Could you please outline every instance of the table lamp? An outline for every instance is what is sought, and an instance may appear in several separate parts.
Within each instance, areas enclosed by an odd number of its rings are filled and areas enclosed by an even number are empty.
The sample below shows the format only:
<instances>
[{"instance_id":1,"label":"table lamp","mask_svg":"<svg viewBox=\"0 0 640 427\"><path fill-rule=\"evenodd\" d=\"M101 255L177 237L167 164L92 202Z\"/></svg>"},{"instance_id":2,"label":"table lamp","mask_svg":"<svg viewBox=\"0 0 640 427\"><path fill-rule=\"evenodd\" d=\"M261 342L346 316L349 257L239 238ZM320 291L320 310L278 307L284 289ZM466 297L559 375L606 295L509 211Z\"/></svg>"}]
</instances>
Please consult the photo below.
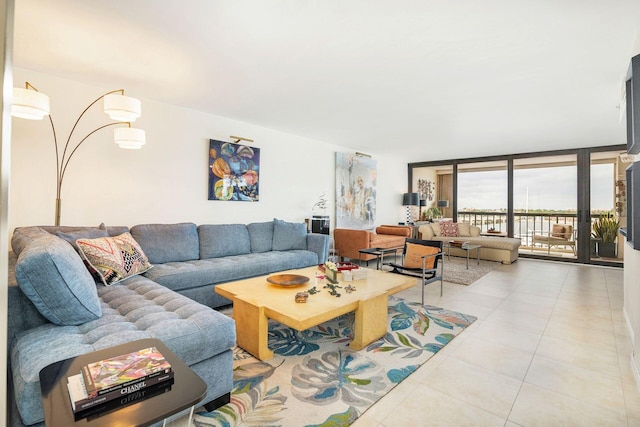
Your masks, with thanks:
<instances>
[{"instance_id":1,"label":"table lamp","mask_svg":"<svg viewBox=\"0 0 640 427\"><path fill-rule=\"evenodd\" d=\"M406 208L407 222L409 224L413 223L412 216L412 206L419 206L420 204L419 193L403 193L403 204Z\"/></svg>"}]
</instances>

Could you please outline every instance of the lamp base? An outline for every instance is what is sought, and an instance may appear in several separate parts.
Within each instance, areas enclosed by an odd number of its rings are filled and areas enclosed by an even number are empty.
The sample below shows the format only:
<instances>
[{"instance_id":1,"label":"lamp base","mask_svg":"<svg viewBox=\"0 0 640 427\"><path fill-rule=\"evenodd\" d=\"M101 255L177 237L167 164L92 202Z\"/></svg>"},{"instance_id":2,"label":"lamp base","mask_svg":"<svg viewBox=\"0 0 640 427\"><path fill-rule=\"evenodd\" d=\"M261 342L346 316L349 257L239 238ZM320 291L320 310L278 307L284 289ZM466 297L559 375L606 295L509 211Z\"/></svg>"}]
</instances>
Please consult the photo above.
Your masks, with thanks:
<instances>
[{"instance_id":1,"label":"lamp base","mask_svg":"<svg viewBox=\"0 0 640 427\"><path fill-rule=\"evenodd\" d=\"M61 207L61 199L59 198L56 199L55 212L55 226L59 226L60 225Z\"/></svg>"},{"instance_id":2,"label":"lamp base","mask_svg":"<svg viewBox=\"0 0 640 427\"><path fill-rule=\"evenodd\" d=\"M406 206L406 222L408 225L412 225L413 223L412 213L411 208L410 206Z\"/></svg>"}]
</instances>

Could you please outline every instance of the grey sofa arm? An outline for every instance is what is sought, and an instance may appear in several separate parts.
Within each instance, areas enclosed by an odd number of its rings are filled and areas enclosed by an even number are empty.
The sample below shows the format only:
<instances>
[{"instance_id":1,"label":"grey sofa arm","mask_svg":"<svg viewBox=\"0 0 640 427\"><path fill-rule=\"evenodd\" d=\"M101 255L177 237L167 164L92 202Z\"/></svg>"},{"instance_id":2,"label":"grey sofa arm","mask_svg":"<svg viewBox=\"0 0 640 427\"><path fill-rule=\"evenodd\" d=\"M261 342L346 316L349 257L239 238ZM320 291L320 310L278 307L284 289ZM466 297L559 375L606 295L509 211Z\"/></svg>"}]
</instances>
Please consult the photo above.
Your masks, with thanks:
<instances>
[{"instance_id":1,"label":"grey sofa arm","mask_svg":"<svg viewBox=\"0 0 640 427\"><path fill-rule=\"evenodd\" d=\"M315 234L311 233L307 235L307 250L314 252L318 255L318 261L320 265L326 262L328 256L329 246L329 236L322 234Z\"/></svg>"}]
</instances>

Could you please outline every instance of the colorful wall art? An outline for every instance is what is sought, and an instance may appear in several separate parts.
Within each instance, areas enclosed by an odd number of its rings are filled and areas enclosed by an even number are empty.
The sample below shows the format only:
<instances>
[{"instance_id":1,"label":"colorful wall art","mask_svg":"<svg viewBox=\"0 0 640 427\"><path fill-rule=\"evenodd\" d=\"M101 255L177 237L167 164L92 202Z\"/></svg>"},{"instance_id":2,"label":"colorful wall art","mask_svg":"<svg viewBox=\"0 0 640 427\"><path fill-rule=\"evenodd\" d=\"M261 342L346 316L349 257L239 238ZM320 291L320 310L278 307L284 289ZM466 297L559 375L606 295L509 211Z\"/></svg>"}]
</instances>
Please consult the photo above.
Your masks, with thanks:
<instances>
[{"instance_id":1,"label":"colorful wall art","mask_svg":"<svg viewBox=\"0 0 640 427\"><path fill-rule=\"evenodd\" d=\"M208 200L237 201L259 201L259 183L260 149L235 143L219 141L211 139L209 149L209 171Z\"/></svg>"},{"instance_id":2,"label":"colorful wall art","mask_svg":"<svg viewBox=\"0 0 640 427\"><path fill-rule=\"evenodd\" d=\"M345 153L336 153L336 228L371 229L375 226L376 209L377 161L365 156Z\"/></svg>"}]
</instances>

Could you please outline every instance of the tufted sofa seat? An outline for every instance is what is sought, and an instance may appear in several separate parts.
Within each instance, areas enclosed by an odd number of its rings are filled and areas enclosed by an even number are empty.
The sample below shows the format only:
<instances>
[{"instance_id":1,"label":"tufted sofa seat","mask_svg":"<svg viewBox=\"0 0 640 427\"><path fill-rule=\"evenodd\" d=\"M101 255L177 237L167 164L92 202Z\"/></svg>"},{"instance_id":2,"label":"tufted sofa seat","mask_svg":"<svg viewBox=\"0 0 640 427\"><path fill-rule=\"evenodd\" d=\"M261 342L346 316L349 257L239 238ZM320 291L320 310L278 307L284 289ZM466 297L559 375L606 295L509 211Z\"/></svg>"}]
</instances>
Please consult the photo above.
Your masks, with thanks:
<instances>
[{"instance_id":1,"label":"tufted sofa seat","mask_svg":"<svg viewBox=\"0 0 640 427\"><path fill-rule=\"evenodd\" d=\"M44 417L40 396L39 371L54 362L142 338L159 338L209 385L205 402L216 398L232 387L232 378L226 373L233 362L232 348L235 344L235 326L233 320L210 309L182 295L176 293L142 276L134 276L121 285L97 288L103 315L97 319L77 326L61 326L50 323L39 314L15 286L9 288L10 334L12 343L10 356L13 387L15 393L13 403L22 420L13 419L12 425L41 425ZM11 316L20 311L22 316Z\"/></svg>"},{"instance_id":2,"label":"tufted sofa seat","mask_svg":"<svg viewBox=\"0 0 640 427\"><path fill-rule=\"evenodd\" d=\"M512 238L488 236L480 236L480 227L472 226L467 223L455 223L458 227L458 236L444 236L439 223L421 225L418 229L418 234L420 239L441 241L445 242L453 240L467 241L473 244L478 244L482 246L480 250L480 258L485 260L496 261L506 264L510 264L518 259L518 251L521 244L521 240L517 238ZM451 255L460 256L466 256L466 252L462 249L452 247L450 250Z\"/></svg>"}]
</instances>

